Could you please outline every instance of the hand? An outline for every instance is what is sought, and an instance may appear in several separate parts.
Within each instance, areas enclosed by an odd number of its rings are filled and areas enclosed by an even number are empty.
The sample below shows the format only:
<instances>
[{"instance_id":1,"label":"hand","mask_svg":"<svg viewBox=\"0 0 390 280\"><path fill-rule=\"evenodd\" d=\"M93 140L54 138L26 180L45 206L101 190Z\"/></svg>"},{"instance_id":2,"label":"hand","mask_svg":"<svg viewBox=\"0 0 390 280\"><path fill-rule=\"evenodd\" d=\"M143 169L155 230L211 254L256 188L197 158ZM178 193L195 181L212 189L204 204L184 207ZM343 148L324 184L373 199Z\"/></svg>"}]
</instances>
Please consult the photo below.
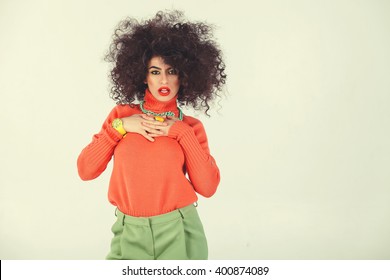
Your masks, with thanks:
<instances>
[{"instance_id":1,"label":"hand","mask_svg":"<svg viewBox=\"0 0 390 280\"><path fill-rule=\"evenodd\" d=\"M165 122L160 122L155 120L154 117L144 114L137 114L128 117L122 118L123 126L126 131L129 132L137 133L145 137L148 141L154 142L154 137L161 136L164 134L160 129L166 127L168 124Z\"/></svg>"},{"instance_id":2,"label":"hand","mask_svg":"<svg viewBox=\"0 0 390 280\"><path fill-rule=\"evenodd\" d=\"M175 122L179 120L179 119L172 117L166 117L164 121L164 122L157 121L152 118L153 120L152 122L148 121L149 122L144 121L143 124L145 126L149 129L154 129L158 130L159 133L155 134L149 134L149 136L153 137L168 136L169 132L170 129ZM158 124L160 124L165 124L162 126Z\"/></svg>"}]
</instances>

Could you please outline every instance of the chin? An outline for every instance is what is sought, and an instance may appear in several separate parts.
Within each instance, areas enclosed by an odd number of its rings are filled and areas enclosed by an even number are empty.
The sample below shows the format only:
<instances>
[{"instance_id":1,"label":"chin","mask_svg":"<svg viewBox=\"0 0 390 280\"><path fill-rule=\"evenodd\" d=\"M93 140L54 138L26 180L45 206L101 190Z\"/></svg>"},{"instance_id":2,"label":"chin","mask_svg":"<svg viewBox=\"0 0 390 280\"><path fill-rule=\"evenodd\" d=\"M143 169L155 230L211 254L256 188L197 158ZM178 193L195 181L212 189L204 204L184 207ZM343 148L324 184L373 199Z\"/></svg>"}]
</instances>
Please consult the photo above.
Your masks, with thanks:
<instances>
[{"instance_id":1,"label":"chin","mask_svg":"<svg viewBox=\"0 0 390 280\"><path fill-rule=\"evenodd\" d=\"M169 101L174 98L175 98L176 94L169 95L167 96L163 96L158 94L154 96L156 97L155 98L160 101Z\"/></svg>"}]
</instances>

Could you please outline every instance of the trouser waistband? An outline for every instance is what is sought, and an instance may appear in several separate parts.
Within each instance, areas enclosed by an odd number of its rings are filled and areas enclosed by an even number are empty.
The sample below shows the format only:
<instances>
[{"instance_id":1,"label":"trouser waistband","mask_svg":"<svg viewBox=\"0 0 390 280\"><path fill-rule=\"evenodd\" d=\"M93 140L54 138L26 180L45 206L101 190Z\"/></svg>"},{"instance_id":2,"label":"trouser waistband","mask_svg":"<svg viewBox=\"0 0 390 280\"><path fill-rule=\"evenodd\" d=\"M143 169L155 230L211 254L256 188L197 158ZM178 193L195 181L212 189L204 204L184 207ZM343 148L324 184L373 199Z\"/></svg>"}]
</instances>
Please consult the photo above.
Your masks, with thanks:
<instances>
[{"instance_id":1,"label":"trouser waistband","mask_svg":"<svg viewBox=\"0 0 390 280\"><path fill-rule=\"evenodd\" d=\"M148 217L136 217L128 215L125 214L118 209L117 208L116 213L118 220L122 220L123 225L124 223L129 224L143 226L148 226L150 225L163 223L175 220L179 218L183 218L192 212L196 211L195 205L192 204L185 207L177 209L167 213L159 215Z\"/></svg>"}]
</instances>

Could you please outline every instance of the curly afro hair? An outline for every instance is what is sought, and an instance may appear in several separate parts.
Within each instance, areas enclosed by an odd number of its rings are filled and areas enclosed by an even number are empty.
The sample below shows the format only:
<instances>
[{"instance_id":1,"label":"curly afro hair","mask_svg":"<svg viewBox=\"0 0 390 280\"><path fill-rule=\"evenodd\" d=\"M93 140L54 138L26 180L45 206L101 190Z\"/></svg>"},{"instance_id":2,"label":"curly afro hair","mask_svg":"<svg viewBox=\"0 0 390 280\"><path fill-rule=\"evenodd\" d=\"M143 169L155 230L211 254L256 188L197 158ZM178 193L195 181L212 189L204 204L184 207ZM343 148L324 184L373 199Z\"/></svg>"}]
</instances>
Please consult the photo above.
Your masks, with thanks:
<instances>
[{"instance_id":1,"label":"curly afro hair","mask_svg":"<svg viewBox=\"0 0 390 280\"><path fill-rule=\"evenodd\" d=\"M119 23L113 36L113 41L104 60L115 63L110 74L113 85L110 96L119 104L132 104L134 100L143 100L145 93L146 86L144 82L146 77L148 63L153 56L160 56L165 63L177 69L179 75L180 87L178 94L178 102L182 105L189 105L196 109L204 108L206 115L210 107L208 102L213 100L226 82L225 65L222 58L222 53L217 44L213 39L213 28L209 25L199 22L189 22L184 19L183 13L179 11L165 12L160 11L153 18L140 22L133 18L127 18Z\"/></svg>"}]
</instances>

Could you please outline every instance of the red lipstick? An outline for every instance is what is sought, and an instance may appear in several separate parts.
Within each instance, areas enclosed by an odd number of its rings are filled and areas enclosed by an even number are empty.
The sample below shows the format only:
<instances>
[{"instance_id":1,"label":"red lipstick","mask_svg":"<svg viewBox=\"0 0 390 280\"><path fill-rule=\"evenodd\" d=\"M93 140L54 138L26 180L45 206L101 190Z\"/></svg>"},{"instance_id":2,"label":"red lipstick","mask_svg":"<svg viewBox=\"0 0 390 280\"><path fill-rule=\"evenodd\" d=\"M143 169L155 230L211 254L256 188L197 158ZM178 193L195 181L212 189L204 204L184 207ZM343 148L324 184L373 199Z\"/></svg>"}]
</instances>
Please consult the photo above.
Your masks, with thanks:
<instances>
[{"instance_id":1,"label":"red lipstick","mask_svg":"<svg viewBox=\"0 0 390 280\"><path fill-rule=\"evenodd\" d=\"M170 88L166 86L162 86L164 87L160 87L158 90L158 93L162 96L168 96L170 93Z\"/></svg>"}]
</instances>

